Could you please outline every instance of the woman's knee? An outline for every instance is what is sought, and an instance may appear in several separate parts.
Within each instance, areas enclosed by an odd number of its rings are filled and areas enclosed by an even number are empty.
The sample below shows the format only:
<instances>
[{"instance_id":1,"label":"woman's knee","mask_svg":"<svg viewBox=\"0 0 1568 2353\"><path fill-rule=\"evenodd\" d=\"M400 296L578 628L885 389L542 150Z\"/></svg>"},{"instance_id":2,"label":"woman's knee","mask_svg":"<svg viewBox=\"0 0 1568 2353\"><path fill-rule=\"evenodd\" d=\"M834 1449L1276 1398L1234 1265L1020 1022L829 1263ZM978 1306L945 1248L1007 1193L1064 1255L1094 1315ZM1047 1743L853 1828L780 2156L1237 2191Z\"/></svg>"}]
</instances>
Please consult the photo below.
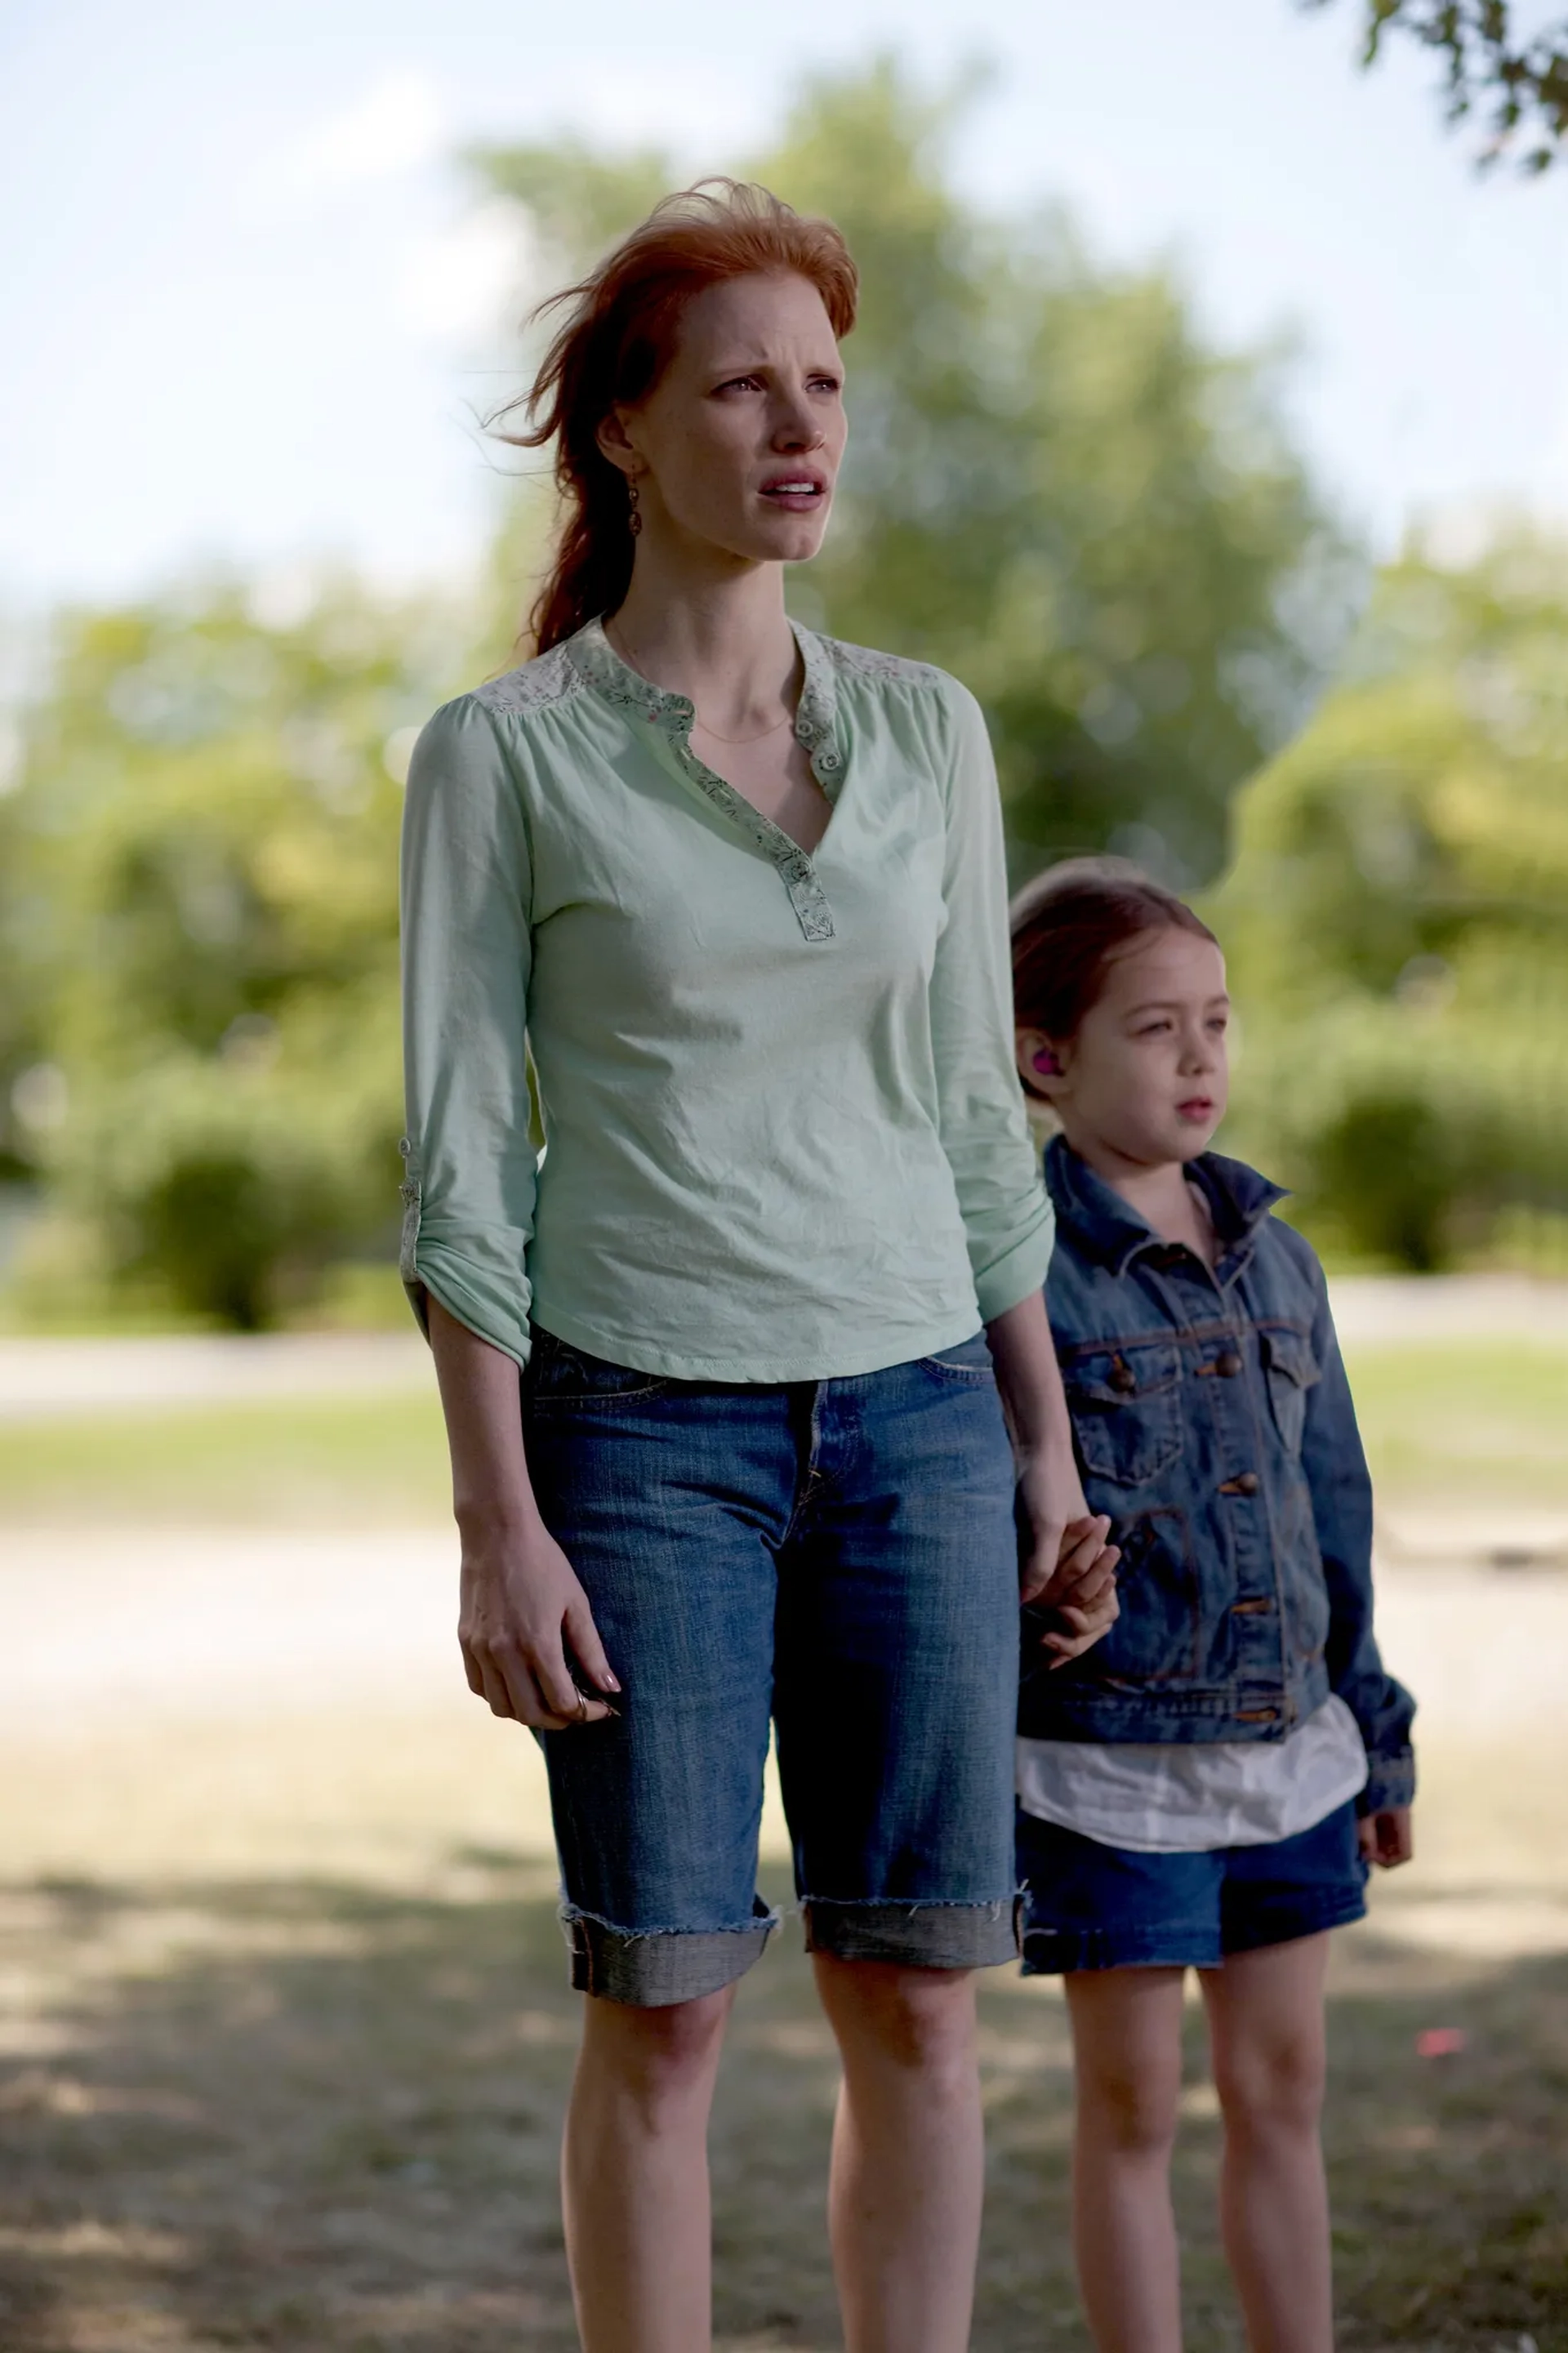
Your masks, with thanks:
<instances>
[{"instance_id":1,"label":"woman's knee","mask_svg":"<svg viewBox=\"0 0 1568 2353\"><path fill-rule=\"evenodd\" d=\"M657 2007L638 2007L590 1997L585 2005L584 2048L585 2061L606 2071L643 2105L655 2108L680 2103L707 2091L714 2074L733 1997L732 1987L692 2000Z\"/></svg>"},{"instance_id":2,"label":"woman's knee","mask_svg":"<svg viewBox=\"0 0 1568 2353\"><path fill-rule=\"evenodd\" d=\"M974 1978L972 1971L914 1968L879 1962L848 1962L821 1954L815 1957L818 1985L826 2009L848 2061L854 2049L870 2047L885 2061L929 2074L948 2072L969 2076L974 2063Z\"/></svg>"}]
</instances>

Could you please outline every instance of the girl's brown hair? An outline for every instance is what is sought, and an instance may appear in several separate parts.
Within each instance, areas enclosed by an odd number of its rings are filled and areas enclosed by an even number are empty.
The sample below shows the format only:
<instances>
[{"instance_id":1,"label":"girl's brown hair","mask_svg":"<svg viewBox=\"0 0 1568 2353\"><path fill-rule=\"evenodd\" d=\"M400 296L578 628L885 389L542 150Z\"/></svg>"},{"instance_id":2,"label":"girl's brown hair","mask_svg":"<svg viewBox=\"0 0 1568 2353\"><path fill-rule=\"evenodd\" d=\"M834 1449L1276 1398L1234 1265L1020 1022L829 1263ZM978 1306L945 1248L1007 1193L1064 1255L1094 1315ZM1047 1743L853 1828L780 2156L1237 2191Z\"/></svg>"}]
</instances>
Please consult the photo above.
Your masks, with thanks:
<instances>
[{"instance_id":1,"label":"girl's brown hair","mask_svg":"<svg viewBox=\"0 0 1568 2353\"><path fill-rule=\"evenodd\" d=\"M545 652L595 617L618 608L629 586L633 558L626 479L598 448L597 430L615 406L634 406L652 391L674 351L682 308L710 285L756 273L788 272L805 278L819 292L837 338L848 334L856 317L858 274L840 231L826 219L803 216L760 185L714 178L667 197L582 280L542 303L535 316L563 308L566 314L529 391L512 405L528 419L526 429L500 437L526 448L555 441L554 476L564 509L552 566L533 606L530 625L535 650Z\"/></svg>"},{"instance_id":2,"label":"girl's brown hair","mask_svg":"<svg viewBox=\"0 0 1568 2353\"><path fill-rule=\"evenodd\" d=\"M1069 1042L1101 993L1110 963L1138 937L1158 930L1177 929L1214 941L1215 934L1182 900L1127 861L1110 858L1080 858L1047 869L1016 894L1010 910L1016 1023L1019 1028L1037 1030L1057 1045Z\"/></svg>"}]
</instances>

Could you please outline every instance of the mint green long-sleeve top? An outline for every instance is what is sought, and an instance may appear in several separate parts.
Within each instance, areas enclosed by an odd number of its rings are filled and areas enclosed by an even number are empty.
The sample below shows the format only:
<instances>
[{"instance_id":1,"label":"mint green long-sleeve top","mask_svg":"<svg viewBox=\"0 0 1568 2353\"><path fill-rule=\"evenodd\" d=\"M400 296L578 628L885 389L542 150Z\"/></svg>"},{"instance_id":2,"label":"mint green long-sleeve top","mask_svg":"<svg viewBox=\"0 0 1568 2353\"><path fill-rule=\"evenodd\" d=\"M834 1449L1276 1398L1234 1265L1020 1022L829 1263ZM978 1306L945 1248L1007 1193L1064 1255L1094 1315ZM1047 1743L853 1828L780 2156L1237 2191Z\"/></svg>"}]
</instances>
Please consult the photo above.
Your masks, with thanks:
<instances>
[{"instance_id":1,"label":"mint green long-sleeve top","mask_svg":"<svg viewBox=\"0 0 1568 2353\"><path fill-rule=\"evenodd\" d=\"M407 1134L402 1272L418 1310L426 1292L487 1342L526 1363L531 1319L567 1343L651 1374L731 1383L854 1377L954 1345L1041 1286L1053 1229L1014 1064L1000 807L988 738L973 697L943 672L796 629L805 677L795 728L833 809L822 844L809 855L704 765L689 747L692 705L622 664L596 622L543 657L445 705L422 731L409 772L404 841L403 924ZM531 1141L530 1050L547 1145Z\"/></svg>"}]
</instances>

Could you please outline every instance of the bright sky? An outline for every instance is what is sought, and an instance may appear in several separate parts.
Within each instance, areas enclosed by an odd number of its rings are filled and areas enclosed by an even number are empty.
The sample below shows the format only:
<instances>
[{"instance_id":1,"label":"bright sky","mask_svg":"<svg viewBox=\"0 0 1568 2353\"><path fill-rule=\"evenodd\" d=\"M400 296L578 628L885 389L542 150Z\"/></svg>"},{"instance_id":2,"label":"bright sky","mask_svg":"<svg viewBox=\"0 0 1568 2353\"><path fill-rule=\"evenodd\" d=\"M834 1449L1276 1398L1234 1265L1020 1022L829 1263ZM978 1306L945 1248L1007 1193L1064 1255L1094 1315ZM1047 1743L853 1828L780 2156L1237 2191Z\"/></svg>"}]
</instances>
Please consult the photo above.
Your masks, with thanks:
<instances>
[{"instance_id":1,"label":"bright sky","mask_svg":"<svg viewBox=\"0 0 1568 2353\"><path fill-rule=\"evenodd\" d=\"M1415 515L1466 515L1495 498L1568 515L1568 169L1540 183L1474 175L1465 142L1441 128L1432 64L1405 44L1370 78L1352 65L1360 0L1305 16L1288 0L1020 0L989 14L960 0L598 0L584 8L506 0L10 0L0 25L0 308L8 358L0 375L0 608L24 614L56 597L133 593L203 559L226 558L275 574L322 554L344 555L389 581L461 573L481 543L496 485L471 417L504 383L500 320L516 261L515 223L479 209L449 157L464 141L574 129L598 140L671 142L692 171L723 167L764 140L797 76L893 45L932 75L981 53L1001 67L956 158L966 188L999 207L1065 196L1099 249L1115 258L1175 253L1213 332L1243 342L1293 328L1307 345L1292 398L1328 487L1387 546Z\"/></svg>"}]
</instances>

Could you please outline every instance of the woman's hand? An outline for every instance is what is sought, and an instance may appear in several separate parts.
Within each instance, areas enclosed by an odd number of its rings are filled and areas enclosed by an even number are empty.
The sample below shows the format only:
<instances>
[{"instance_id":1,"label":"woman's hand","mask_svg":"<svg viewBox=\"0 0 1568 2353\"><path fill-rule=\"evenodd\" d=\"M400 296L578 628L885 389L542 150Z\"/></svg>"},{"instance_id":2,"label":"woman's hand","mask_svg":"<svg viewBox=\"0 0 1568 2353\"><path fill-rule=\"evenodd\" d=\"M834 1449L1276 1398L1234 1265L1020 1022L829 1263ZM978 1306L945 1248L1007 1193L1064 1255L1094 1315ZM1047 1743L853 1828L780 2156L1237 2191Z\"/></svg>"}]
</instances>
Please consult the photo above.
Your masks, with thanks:
<instances>
[{"instance_id":1,"label":"woman's hand","mask_svg":"<svg viewBox=\"0 0 1568 2353\"><path fill-rule=\"evenodd\" d=\"M429 1299L429 1327L452 1459L454 1509L462 1546L458 1638L469 1687L499 1715L545 1731L600 1721L616 1711L599 1694L621 1690L605 1657L585 1592L543 1522L531 1487L522 1439L518 1366Z\"/></svg>"},{"instance_id":2,"label":"woman's hand","mask_svg":"<svg viewBox=\"0 0 1568 2353\"><path fill-rule=\"evenodd\" d=\"M599 1721L618 1712L603 1698L595 1698L572 1672L575 1659L584 1682L601 1694L621 1690L605 1654L585 1593L561 1548L537 1518L524 1531L509 1538L499 1533L463 1534L458 1635L469 1689L487 1700L493 1713L538 1729L555 1730Z\"/></svg>"},{"instance_id":3,"label":"woman's hand","mask_svg":"<svg viewBox=\"0 0 1568 2353\"><path fill-rule=\"evenodd\" d=\"M1057 1571L1040 1599L1062 1623L1041 1636L1041 1647L1056 1651L1052 1672L1083 1654L1108 1632L1121 1614L1114 1571L1121 1556L1120 1548L1106 1543L1110 1523L1106 1516L1085 1516L1068 1523Z\"/></svg>"},{"instance_id":4,"label":"woman's hand","mask_svg":"<svg viewBox=\"0 0 1568 2353\"><path fill-rule=\"evenodd\" d=\"M1382 1809L1361 1817L1358 1822L1358 1840L1361 1855L1367 1863L1386 1869L1395 1868L1412 1859L1414 1852L1412 1809L1406 1805Z\"/></svg>"}]
</instances>

